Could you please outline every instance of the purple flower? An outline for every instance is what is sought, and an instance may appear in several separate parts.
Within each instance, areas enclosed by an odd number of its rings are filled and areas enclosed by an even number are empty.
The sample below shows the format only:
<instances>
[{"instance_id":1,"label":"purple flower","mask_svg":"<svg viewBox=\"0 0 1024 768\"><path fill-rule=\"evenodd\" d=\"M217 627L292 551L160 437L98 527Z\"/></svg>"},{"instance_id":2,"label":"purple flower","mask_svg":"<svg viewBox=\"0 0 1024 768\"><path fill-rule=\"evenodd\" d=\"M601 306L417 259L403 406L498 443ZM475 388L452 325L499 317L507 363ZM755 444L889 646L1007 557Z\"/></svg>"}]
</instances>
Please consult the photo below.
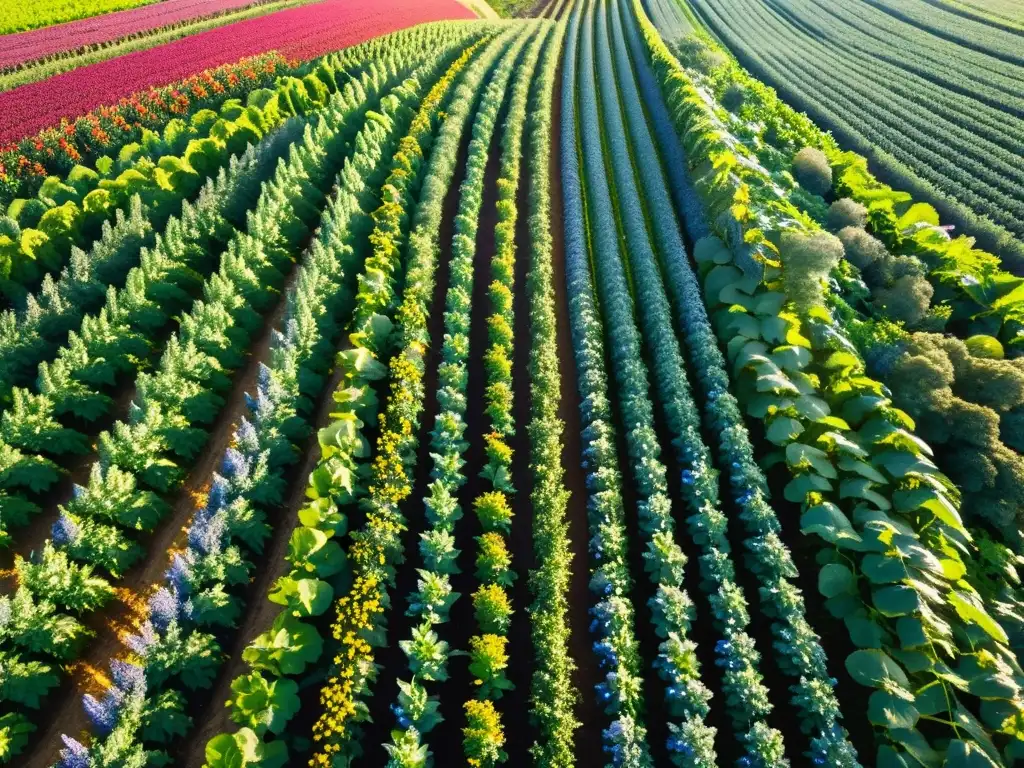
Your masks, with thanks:
<instances>
[{"instance_id":1,"label":"purple flower","mask_svg":"<svg viewBox=\"0 0 1024 768\"><path fill-rule=\"evenodd\" d=\"M148 649L157 642L158 638L153 625L150 621L146 621L142 626L138 634L128 635L124 640L125 645L131 650L143 657L147 654Z\"/></svg>"},{"instance_id":2,"label":"purple flower","mask_svg":"<svg viewBox=\"0 0 1024 768\"><path fill-rule=\"evenodd\" d=\"M106 736L111 732L116 724L120 699L120 695L112 695L108 692L101 701L89 694L83 695L83 707L87 716L97 731L102 735Z\"/></svg>"},{"instance_id":3,"label":"purple flower","mask_svg":"<svg viewBox=\"0 0 1024 768\"><path fill-rule=\"evenodd\" d=\"M172 560L171 566L166 575L171 584L179 594L186 595L191 591L191 580L193 575L189 564L181 554L176 554Z\"/></svg>"},{"instance_id":4,"label":"purple flower","mask_svg":"<svg viewBox=\"0 0 1024 768\"><path fill-rule=\"evenodd\" d=\"M260 362L258 372L258 387L261 392L266 391L269 387L271 383L271 369L265 364Z\"/></svg>"},{"instance_id":5,"label":"purple flower","mask_svg":"<svg viewBox=\"0 0 1024 768\"><path fill-rule=\"evenodd\" d=\"M164 632L171 622L179 619L180 607L180 602L172 591L162 586L149 600L148 605L150 612L150 620L159 631Z\"/></svg>"},{"instance_id":6,"label":"purple flower","mask_svg":"<svg viewBox=\"0 0 1024 768\"><path fill-rule=\"evenodd\" d=\"M211 515L197 515L188 533L188 541L191 548L202 555L208 555L220 552L222 548L226 531L226 522L225 515L221 513Z\"/></svg>"},{"instance_id":7,"label":"purple flower","mask_svg":"<svg viewBox=\"0 0 1024 768\"><path fill-rule=\"evenodd\" d=\"M249 474L251 461L236 448L228 448L225 452L221 465L221 472L228 481L234 481L240 479L244 480Z\"/></svg>"},{"instance_id":8,"label":"purple flower","mask_svg":"<svg viewBox=\"0 0 1024 768\"><path fill-rule=\"evenodd\" d=\"M61 512L60 516L56 522L52 525L51 534L53 543L59 547L67 546L74 543L78 538L81 532L78 524L65 512Z\"/></svg>"},{"instance_id":9,"label":"purple flower","mask_svg":"<svg viewBox=\"0 0 1024 768\"><path fill-rule=\"evenodd\" d=\"M206 507L209 512L216 512L228 503L228 499L230 488L228 481L221 475L214 472L210 490L208 494Z\"/></svg>"},{"instance_id":10,"label":"purple flower","mask_svg":"<svg viewBox=\"0 0 1024 768\"><path fill-rule=\"evenodd\" d=\"M60 752L61 759L56 768L90 768L92 761L88 749L81 743L75 739L63 734L62 733L61 738L65 745Z\"/></svg>"},{"instance_id":11,"label":"purple flower","mask_svg":"<svg viewBox=\"0 0 1024 768\"><path fill-rule=\"evenodd\" d=\"M249 454L253 454L259 452L259 441L257 432L254 426L244 415L235 433L235 441L241 451Z\"/></svg>"},{"instance_id":12,"label":"purple flower","mask_svg":"<svg viewBox=\"0 0 1024 768\"><path fill-rule=\"evenodd\" d=\"M146 680L144 667L118 659L110 661L110 667L115 684L126 695L144 695L146 688Z\"/></svg>"}]
</instances>

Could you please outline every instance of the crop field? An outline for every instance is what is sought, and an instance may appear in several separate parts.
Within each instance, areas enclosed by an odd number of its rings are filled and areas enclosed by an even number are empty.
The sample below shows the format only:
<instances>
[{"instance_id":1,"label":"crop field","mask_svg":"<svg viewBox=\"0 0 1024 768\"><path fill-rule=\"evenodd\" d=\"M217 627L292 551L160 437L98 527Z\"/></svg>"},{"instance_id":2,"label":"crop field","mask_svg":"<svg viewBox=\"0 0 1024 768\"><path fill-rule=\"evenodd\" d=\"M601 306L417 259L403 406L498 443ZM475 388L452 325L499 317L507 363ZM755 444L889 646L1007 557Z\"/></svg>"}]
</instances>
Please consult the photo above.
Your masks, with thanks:
<instances>
[{"instance_id":1,"label":"crop field","mask_svg":"<svg viewBox=\"0 0 1024 768\"><path fill-rule=\"evenodd\" d=\"M900 186L883 163L743 68L754 50L722 31L748 24L756 5L705 0L553 0L537 2L322 0L265 4L167 1L32 32L40 47L5 48L12 73L54 60L68 68L0 94L6 143L0 152L0 761L15 768L210 768L506 766L641 768L1011 768L1024 760L1024 283L917 185ZM886 13L936 40L915 50L941 60L952 41L979 56L1017 56L999 48L1014 9L980 0L845 1L819 6L826 15ZM916 150L909 127L863 124L865 142ZM995 154L957 171L978 184L1005 171ZM176 36L119 55L118 41L165 27ZM259 15L192 30L188 21L259 9ZM73 63L91 43L114 43L100 61ZM764 4L788 20L812 2ZM820 36L820 55L845 56L840 43Z\"/></svg>"},{"instance_id":2,"label":"crop field","mask_svg":"<svg viewBox=\"0 0 1024 768\"><path fill-rule=\"evenodd\" d=\"M759 0L685 0L754 74L775 87L794 108L805 112L844 143L875 161L889 183L907 188L937 205L964 231L985 236L987 246L1012 258L1020 271L1024 270L1020 241L1024 233L1024 197L1020 192L1024 178L1024 99L1020 88L1024 73L1019 29L1009 29L927 0L801 0L787 4Z\"/></svg>"}]
</instances>

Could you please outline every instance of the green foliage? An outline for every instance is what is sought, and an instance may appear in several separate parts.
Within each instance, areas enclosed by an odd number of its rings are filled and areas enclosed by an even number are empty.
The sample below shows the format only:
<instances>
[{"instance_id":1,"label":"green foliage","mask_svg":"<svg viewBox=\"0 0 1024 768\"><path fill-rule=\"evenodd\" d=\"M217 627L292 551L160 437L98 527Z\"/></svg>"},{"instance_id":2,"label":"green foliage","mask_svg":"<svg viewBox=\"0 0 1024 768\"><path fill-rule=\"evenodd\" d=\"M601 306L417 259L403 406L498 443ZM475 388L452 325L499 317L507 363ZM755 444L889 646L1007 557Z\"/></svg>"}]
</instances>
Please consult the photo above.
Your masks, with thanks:
<instances>
[{"instance_id":1,"label":"green foliage","mask_svg":"<svg viewBox=\"0 0 1024 768\"><path fill-rule=\"evenodd\" d=\"M513 513L508 503L505 493L498 491L492 491L480 495L474 502L474 509L481 524L486 532L496 531L509 532Z\"/></svg>"},{"instance_id":2,"label":"green foliage","mask_svg":"<svg viewBox=\"0 0 1024 768\"><path fill-rule=\"evenodd\" d=\"M243 728L232 734L221 734L213 738L206 746L204 768L282 768L288 764L288 750L284 743L277 740L265 745L254 731L248 728Z\"/></svg>"},{"instance_id":3,"label":"green foliage","mask_svg":"<svg viewBox=\"0 0 1024 768\"><path fill-rule=\"evenodd\" d=\"M477 622L483 631L487 633L505 634L509 631L513 611L508 593L500 584L482 584L472 596L475 615Z\"/></svg>"},{"instance_id":4,"label":"green foliage","mask_svg":"<svg viewBox=\"0 0 1024 768\"><path fill-rule=\"evenodd\" d=\"M507 678L504 672L508 665L507 638L497 634L474 635L470 640L470 652L469 671L473 676L478 698L496 700L502 698L503 692L515 688Z\"/></svg>"},{"instance_id":5,"label":"green foliage","mask_svg":"<svg viewBox=\"0 0 1024 768\"><path fill-rule=\"evenodd\" d=\"M811 193L824 196L832 189L832 171L828 159L822 151L814 147L804 147L793 157L793 175L799 183Z\"/></svg>"},{"instance_id":6,"label":"green foliage","mask_svg":"<svg viewBox=\"0 0 1024 768\"><path fill-rule=\"evenodd\" d=\"M500 715L490 700L470 700L464 703L467 725L463 730L463 741L464 753L471 764L480 768L492 768L506 761L508 756L502 748L506 742L502 726Z\"/></svg>"},{"instance_id":7,"label":"green foliage","mask_svg":"<svg viewBox=\"0 0 1024 768\"><path fill-rule=\"evenodd\" d=\"M21 584L39 599L51 602L67 610L77 613L86 613L99 609L115 596L113 589L105 579L93 575L93 566L81 565L70 559L66 552L55 549L52 542L46 541L37 561L32 562L17 556L15 566Z\"/></svg>"},{"instance_id":8,"label":"green foliage","mask_svg":"<svg viewBox=\"0 0 1024 768\"><path fill-rule=\"evenodd\" d=\"M35 732L35 727L22 715L18 713L6 713L0 716L0 762L10 762L13 757L21 753L28 743L31 733Z\"/></svg>"},{"instance_id":9,"label":"green foliage","mask_svg":"<svg viewBox=\"0 0 1024 768\"><path fill-rule=\"evenodd\" d=\"M259 671L236 678L231 685L233 696L228 705L231 709L231 717L233 721L244 728L251 728L258 737L268 731L279 735L283 733L289 721L299 709L298 685L295 681L288 679L267 680Z\"/></svg>"},{"instance_id":10,"label":"green foliage","mask_svg":"<svg viewBox=\"0 0 1024 768\"><path fill-rule=\"evenodd\" d=\"M843 245L835 236L822 232L803 234L793 231L785 231L782 236L779 250L783 268L782 279L786 295L801 313L822 304L826 280L843 255Z\"/></svg>"},{"instance_id":11,"label":"green foliage","mask_svg":"<svg viewBox=\"0 0 1024 768\"><path fill-rule=\"evenodd\" d=\"M833 202L829 207L827 217L827 227L834 232L840 232L848 227L863 229L867 223L867 208L861 204L847 197L844 197Z\"/></svg>"}]
</instances>

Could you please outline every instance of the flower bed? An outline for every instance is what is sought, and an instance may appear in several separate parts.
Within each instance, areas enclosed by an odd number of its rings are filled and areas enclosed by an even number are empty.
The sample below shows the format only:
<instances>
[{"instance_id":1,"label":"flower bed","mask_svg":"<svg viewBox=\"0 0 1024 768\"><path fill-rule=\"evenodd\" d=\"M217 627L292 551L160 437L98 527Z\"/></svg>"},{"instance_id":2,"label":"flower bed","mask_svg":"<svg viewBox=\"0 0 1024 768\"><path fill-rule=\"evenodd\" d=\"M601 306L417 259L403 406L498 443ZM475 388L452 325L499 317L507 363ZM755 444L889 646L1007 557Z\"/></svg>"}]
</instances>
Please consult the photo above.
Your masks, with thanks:
<instances>
[{"instance_id":1,"label":"flower bed","mask_svg":"<svg viewBox=\"0 0 1024 768\"><path fill-rule=\"evenodd\" d=\"M275 49L289 59L309 59L391 31L442 18L473 18L472 12L454 0L392 0L383 4L376 0L327 0L317 3L221 27L155 48L141 51L62 74L45 81L25 85L0 95L0 141L13 141L57 123L62 117L81 115L102 104L114 103L123 96L179 80L204 69Z\"/></svg>"}]
</instances>

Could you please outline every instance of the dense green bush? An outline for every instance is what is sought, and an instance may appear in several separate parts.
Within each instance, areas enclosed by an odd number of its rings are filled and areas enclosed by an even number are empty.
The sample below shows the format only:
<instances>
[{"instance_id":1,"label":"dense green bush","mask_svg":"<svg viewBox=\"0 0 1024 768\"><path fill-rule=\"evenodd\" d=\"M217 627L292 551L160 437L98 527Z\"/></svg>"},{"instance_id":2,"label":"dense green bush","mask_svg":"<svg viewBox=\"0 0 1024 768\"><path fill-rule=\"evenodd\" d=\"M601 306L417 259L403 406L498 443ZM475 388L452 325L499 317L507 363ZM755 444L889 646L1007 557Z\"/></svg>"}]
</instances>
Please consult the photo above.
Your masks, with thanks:
<instances>
[{"instance_id":1,"label":"dense green bush","mask_svg":"<svg viewBox=\"0 0 1024 768\"><path fill-rule=\"evenodd\" d=\"M867 210L865 206L849 198L844 197L832 203L829 208L826 221L829 229L833 231L840 231L847 227L864 228L867 222Z\"/></svg>"},{"instance_id":2,"label":"dense green bush","mask_svg":"<svg viewBox=\"0 0 1024 768\"><path fill-rule=\"evenodd\" d=\"M821 150L811 147L804 147L793 157L793 174L797 181L809 191L822 196L826 195L832 187L832 172L827 158Z\"/></svg>"}]
</instances>

